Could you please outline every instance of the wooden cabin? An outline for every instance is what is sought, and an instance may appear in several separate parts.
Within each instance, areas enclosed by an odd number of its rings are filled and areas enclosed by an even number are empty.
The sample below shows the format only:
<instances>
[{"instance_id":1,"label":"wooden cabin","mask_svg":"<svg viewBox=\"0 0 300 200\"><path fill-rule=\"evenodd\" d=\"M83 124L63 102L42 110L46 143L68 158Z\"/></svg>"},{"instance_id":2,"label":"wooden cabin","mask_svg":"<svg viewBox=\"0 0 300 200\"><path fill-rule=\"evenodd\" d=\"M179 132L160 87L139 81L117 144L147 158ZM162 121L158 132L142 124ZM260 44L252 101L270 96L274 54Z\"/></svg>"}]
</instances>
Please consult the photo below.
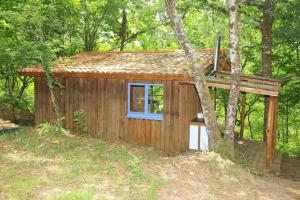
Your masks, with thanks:
<instances>
[{"instance_id":1,"label":"wooden cabin","mask_svg":"<svg viewBox=\"0 0 300 200\"><path fill-rule=\"evenodd\" d=\"M52 74L63 87L55 86L55 95L58 102L60 112L63 117L63 123L66 128L78 133L82 132L74 120L74 114L83 111L87 114L84 123L86 127L86 134L92 137L110 140L121 139L128 142L152 146L156 149L164 151L169 154L176 154L188 150L189 126L191 121L196 118L197 112L201 111L201 105L194 85L191 78L191 69L183 51L175 50L173 51L107 52L88 52L79 54L67 59L59 61L52 70ZM37 124L47 121L53 121L55 117L50 99L50 94L47 87L45 74L39 66L20 70L18 75L35 77L35 120ZM241 76L241 91L262 94L277 97L280 86L275 81L258 77ZM229 89L230 83L230 66L222 52L216 75L207 78L210 87ZM205 68L206 73L210 73L213 63L213 53L211 49L198 50L199 56ZM274 139L274 117L270 124L269 141ZM274 148L273 141L270 146L272 153Z\"/></svg>"}]
</instances>

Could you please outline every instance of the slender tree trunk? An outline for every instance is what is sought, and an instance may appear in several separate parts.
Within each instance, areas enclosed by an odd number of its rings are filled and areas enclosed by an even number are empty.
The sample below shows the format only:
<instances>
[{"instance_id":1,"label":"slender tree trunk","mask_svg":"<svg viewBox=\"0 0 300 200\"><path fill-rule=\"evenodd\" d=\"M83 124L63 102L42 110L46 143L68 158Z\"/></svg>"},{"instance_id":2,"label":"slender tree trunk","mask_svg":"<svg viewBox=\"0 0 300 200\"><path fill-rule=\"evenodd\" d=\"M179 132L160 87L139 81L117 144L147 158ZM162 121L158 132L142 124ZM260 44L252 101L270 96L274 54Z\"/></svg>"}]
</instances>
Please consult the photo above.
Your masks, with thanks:
<instances>
[{"instance_id":1,"label":"slender tree trunk","mask_svg":"<svg viewBox=\"0 0 300 200\"><path fill-rule=\"evenodd\" d=\"M286 109L286 118L285 122L286 126L285 131L285 143L288 143L289 137L288 139L289 133L289 107L287 104Z\"/></svg>"},{"instance_id":2,"label":"slender tree trunk","mask_svg":"<svg viewBox=\"0 0 300 200\"><path fill-rule=\"evenodd\" d=\"M248 120L248 122L250 134L251 139L253 139L252 124L251 126L250 114L252 113L249 113L247 118Z\"/></svg>"},{"instance_id":3,"label":"slender tree trunk","mask_svg":"<svg viewBox=\"0 0 300 200\"><path fill-rule=\"evenodd\" d=\"M229 98L228 105L228 111L226 123L225 134L226 137L233 140L234 138L234 132L236 116L237 107L240 87L239 88L240 76L240 61L238 45L239 39L238 16L238 5L236 0L229 0L229 19L230 41L230 45L229 43L230 50L231 72L231 78L232 82L231 82Z\"/></svg>"},{"instance_id":4,"label":"slender tree trunk","mask_svg":"<svg viewBox=\"0 0 300 200\"><path fill-rule=\"evenodd\" d=\"M262 47L263 45L262 52L262 76L267 77L271 77L272 75L272 63L271 59L272 49L272 28L274 16L275 6L275 0L266 0L262 7L263 18L260 27L261 32L262 36ZM265 106L264 113L264 123L263 138L265 142L266 140L266 133L268 117L269 103L269 98L270 97L266 96L264 102Z\"/></svg>"},{"instance_id":5,"label":"slender tree trunk","mask_svg":"<svg viewBox=\"0 0 300 200\"><path fill-rule=\"evenodd\" d=\"M246 118L245 114L246 98L246 93L243 93L242 98L242 108L240 116L241 123L240 128L240 138L243 138L244 129L245 125L245 116Z\"/></svg>"},{"instance_id":6,"label":"slender tree trunk","mask_svg":"<svg viewBox=\"0 0 300 200\"><path fill-rule=\"evenodd\" d=\"M10 100L11 113L11 117L12 121L15 121L16 119L16 110L15 101L16 101L14 97L15 80L15 76L13 68L13 66L11 65L8 66L8 71L6 83Z\"/></svg>"},{"instance_id":7,"label":"slender tree trunk","mask_svg":"<svg viewBox=\"0 0 300 200\"><path fill-rule=\"evenodd\" d=\"M127 14L125 9L123 9L122 12L122 20L121 24L120 37L121 41L120 42L120 51L123 51L124 49L126 38L126 34L127 18Z\"/></svg>"},{"instance_id":8,"label":"slender tree trunk","mask_svg":"<svg viewBox=\"0 0 300 200\"><path fill-rule=\"evenodd\" d=\"M167 11L174 29L176 39L179 43L184 51L191 65L192 70L192 74L198 94L200 99L208 134L209 140L209 148L215 150L220 139L221 139L221 135L217 125L217 121L210 95L206 80L206 77L204 73L203 67L199 61L198 53L194 50L189 40L188 39L184 29L182 21L177 12L176 7L175 0L166 0Z\"/></svg>"},{"instance_id":9,"label":"slender tree trunk","mask_svg":"<svg viewBox=\"0 0 300 200\"><path fill-rule=\"evenodd\" d=\"M21 79L22 84L21 88L20 88L17 96L16 97L16 104L17 106L20 100L21 100L25 90L28 86L29 82L30 83L32 79L32 77L23 77L23 79Z\"/></svg>"}]
</instances>

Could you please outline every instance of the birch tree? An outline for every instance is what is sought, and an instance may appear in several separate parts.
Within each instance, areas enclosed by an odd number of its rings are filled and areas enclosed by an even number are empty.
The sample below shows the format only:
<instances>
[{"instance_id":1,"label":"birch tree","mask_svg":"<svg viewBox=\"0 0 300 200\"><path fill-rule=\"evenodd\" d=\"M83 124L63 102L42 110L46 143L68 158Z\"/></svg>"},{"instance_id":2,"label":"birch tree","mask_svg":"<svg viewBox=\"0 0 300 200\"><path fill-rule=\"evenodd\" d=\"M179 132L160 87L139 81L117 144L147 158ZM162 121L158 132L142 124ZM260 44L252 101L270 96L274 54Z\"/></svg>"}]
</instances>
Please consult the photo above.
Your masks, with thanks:
<instances>
[{"instance_id":1,"label":"birch tree","mask_svg":"<svg viewBox=\"0 0 300 200\"><path fill-rule=\"evenodd\" d=\"M192 45L188 39L185 31L183 27L182 19L179 16L176 10L176 5L175 0L166 0L167 11L171 21L175 34L176 39L181 46L184 51L187 58L189 60L192 71L192 76L200 99L208 134L209 140L209 148L213 150L216 149L217 146L221 137L220 131L218 128L216 116L213 107L209 91L206 80L206 75L205 77L203 66L197 52L193 49Z\"/></svg>"},{"instance_id":2,"label":"birch tree","mask_svg":"<svg viewBox=\"0 0 300 200\"><path fill-rule=\"evenodd\" d=\"M240 61L238 45L239 38L238 19L238 7L237 0L229 0L229 25L230 39L229 48L230 52L231 70L231 81L229 98L228 105L228 109L227 107L228 112L227 116L225 132L227 138L232 138L233 140L234 134L235 123L236 117L236 113L238 101L239 94L240 68Z\"/></svg>"}]
</instances>

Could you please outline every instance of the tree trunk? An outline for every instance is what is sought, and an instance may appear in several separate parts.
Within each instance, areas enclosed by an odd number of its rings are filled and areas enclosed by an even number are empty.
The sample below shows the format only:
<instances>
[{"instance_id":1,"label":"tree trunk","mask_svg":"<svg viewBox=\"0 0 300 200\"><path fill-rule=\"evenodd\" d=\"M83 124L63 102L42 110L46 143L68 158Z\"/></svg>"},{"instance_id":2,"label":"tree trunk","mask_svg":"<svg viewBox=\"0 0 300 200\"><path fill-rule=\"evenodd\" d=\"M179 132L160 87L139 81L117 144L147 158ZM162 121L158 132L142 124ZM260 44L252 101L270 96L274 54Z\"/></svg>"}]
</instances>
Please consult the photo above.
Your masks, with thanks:
<instances>
[{"instance_id":1,"label":"tree trunk","mask_svg":"<svg viewBox=\"0 0 300 200\"><path fill-rule=\"evenodd\" d=\"M209 140L209 149L215 150L218 145L220 138L221 140L221 135L217 125L217 121L210 95L209 89L207 85L206 78L204 72L203 67L199 61L198 53L194 50L189 40L188 39L184 29L182 21L177 12L176 7L175 0L166 0L167 11L174 29L175 36L185 53L187 58L191 64L192 72L192 76L195 82L195 85L200 99L208 134Z\"/></svg>"},{"instance_id":2,"label":"tree trunk","mask_svg":"<svg viewBox=\"0 0 300 200\"><path fill-rule=\"evenodd\" d=\"M248 122L250 134L251 139L253 140L253 135L251 122L250 117L251 112L250 114L249 112L248 116L247 120L248 118Z\"/></svg>"},{"instance_id":3,"label":"tree trunk","mask_svg":"<svg viewBox=\"0 0 300 200\"><path fill-rule=\"evenodd\" d=\"M126 34L127 18L127 14L125 9L123 9L122 12L122 19L120 33L120 51L123 51L124 49L126 38Z\"/></svg>"},{"instance_id":4,"label":"tree trunk","mask_svg":"<svg viewBox=\"0 0 300 200\"><path fill-rule=\"evenodd\" d=\"M8 72L6 82L6 84L8 91L10 101L11 113L11 117L12 121L15 121L16 119L16 110L14 94L15 82L15 77L14 70L12 65L8 65Z\"/></svg>"},{"instance_id":5,"label":"tree trunk","mask_svg":"<svg viewBox=\"0 0 300 200\"><path fill-rule=\"evenodd\" d=\"M231 81L229 98L228 105L228 111L226 123L225 134L226 138L233 140L234 138L234 132L236 116L237 107L240 87L239 88L240 76L240 61L238 45L239 38L238 17L238 5L236 0L229 0L229 19L230 41L229 45L230 49L231 72Z\"/></svg>"},{"instance_id":6,"label":"tree trunk","mask_svg":"<svg viewBox=\"0 0 300 200\"><path fill-rule=\"evenodd\" d=\"M286 109L286 114L285 125L286 123L285 132L285 143L288 143L289 137L288 139L289 133L289 107L287 104Z\"/></svg>"},{"instance_id":7,"label":"tree trunk","mask_svg":"<svg viewBox=\"0 0 300 200\"><path fill-rule=\"evenodd\" d=\"M246 93L243 93L242 98L242 108L240 118L241 122L240 129L240 138L243 138L244 129L245 125L245 116L246 118L245 114L246 98Z\"/></svg>"},{"instance_id":8,"label":"tree trunk","mask_svg":"<svg viewBox=\"0 0 300 200\"><path fill-rule=\"evenodd\" d=\"M272 28L274 16L275 7L275 3L274 0L266 0L262 7L263 18L260 27L261 32L262 36L262 47L263 45L262 52L262 76L267 77L271 77L272 75L272 68L271 64L272 64L271 58L272 50ZM265 106L264 113L264 123L263 138L265 142L266 140L266 132L268 117L267 113L268 115L269 105L268 107L269 102L269 98L270 97L266 96L264 102Z\"/></svg>"}]
</instances>

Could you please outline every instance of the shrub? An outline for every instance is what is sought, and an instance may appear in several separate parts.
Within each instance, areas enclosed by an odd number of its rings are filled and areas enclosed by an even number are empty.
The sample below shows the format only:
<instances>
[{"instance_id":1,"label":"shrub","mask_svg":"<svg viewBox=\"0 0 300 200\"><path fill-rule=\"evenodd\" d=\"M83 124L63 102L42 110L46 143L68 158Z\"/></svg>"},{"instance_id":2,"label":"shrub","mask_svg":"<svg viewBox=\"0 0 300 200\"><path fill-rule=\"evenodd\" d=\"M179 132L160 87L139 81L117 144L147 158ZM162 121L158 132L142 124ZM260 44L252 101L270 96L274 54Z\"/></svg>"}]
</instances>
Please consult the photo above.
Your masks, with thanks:
<instances>
[{"instance_id":1,"label":"shrub","mask_svg":"<svg viewBox=\"0 0 300 200\"><path fill-rule=\"evenodd\" d=\"M48 136L56 137L59 136L67 135L68 133L69 132L60 125L54 125L47 122L37 125L36 131L41 135Z\"/></svg>"}]
</instances>

